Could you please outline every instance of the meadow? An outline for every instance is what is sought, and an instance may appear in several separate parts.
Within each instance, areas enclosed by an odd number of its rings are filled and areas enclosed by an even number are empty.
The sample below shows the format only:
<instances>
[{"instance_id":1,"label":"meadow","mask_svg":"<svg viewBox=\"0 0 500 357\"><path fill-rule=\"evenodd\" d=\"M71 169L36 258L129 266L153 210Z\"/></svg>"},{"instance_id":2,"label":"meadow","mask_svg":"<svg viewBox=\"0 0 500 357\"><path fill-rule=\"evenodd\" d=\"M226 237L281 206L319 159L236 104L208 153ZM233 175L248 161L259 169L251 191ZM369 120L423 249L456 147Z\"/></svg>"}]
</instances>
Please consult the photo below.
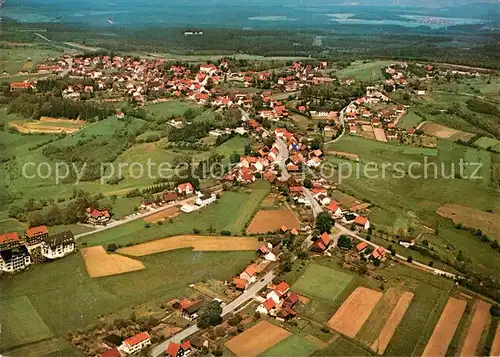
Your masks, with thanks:
<instances>
[{"instance_id":1,"label":"meadow","mask_svg":"<svg viewBox=\"0 0 500 357\"><path fill-rule=\"evenodd\" d=\"M93 279L88 276L82 257L77 253L60 260L40 265L23 273L0 280L0 302L2 306L2 316L10 317L2 326L2 330L11 331L8 342L11 347L26 343L25 335L29 334L31 341L52 336L64 336L67 331L85 327L90 324L94 324L99 316L120 311L151 300L167 301L175 297L182 297L189 293L188 284L210 278L226 280L246 266L254 256L254 252L194 252L184 249L138 258L147 266L144 270L116 276Z\"/></svg>"},{"instance_id":2,"label":"meadow","mask_svg":"<svg viewBox=\"0 0 500 357\"><path fill-rule=\"evenodd\" d=\"M354 61L349 67L336 71L335 74L341 79L353 78L358 81L374 82L383 79L382 68L386 67L391 64L396 63L395 61Z\"/></svg>"},{"instance_id":3,"label":"meadow","mask_svg":"<svg viewBox=\"0 0 500 357\"><path fill-rule=\"evenodd\" d=\"M57 57L62 55L62 51L57 51L47 47L28 44L28 46L24 46L14 47L6 49L2 49L2 55L0 63L0 73L6 72L9 74L16 74L22 70L30 73L33 68L45 58L52 57Z\"/></svg>"},{"instance_id":4,"label":"meadow","mask_svg":"<svg viewBox=\"0 0 500 357\"><path fill-rule=\"evenodd\" d=\"M398 123L398 127L405 129L408 129L416 127L417 125L423 121L425 119L421 117L412 111L411 110L405 115L404 115Z\"/></svg>"},{"instance_id":5,"label":"meadow","mask_svg":"<svg viewBox=\"0 0 500 357\"><path fill-rule=\"evenodd\" d=\"M299 335L294 334L270 348L263 353L258 356L261 357L271 357L294 356L307 356L311 354L315 349L314 344L305 338Z\"/></svg>"},{"instance_id":6,"label":"meadow","mask_svg":"<svg viewBox=\"0 0 500 357\"><path fill-rule=\"evenodd\" d=\"M137 220L115 228L84 237L81 241L90 246L113 243L122 246L139 243L155 239L186 233L192 233L194 229L198 229L202 233L210 233L211 229L219 233L224 230L229 231L233 234L240 234L261 202L268 194L270 187L269 183L264 181L257 181L246 190L238 192L225 192L220 200L212 205L188 214L184 213L161 224L151 224L148 229L143 220Z\"/></svg>"}]
</instances>

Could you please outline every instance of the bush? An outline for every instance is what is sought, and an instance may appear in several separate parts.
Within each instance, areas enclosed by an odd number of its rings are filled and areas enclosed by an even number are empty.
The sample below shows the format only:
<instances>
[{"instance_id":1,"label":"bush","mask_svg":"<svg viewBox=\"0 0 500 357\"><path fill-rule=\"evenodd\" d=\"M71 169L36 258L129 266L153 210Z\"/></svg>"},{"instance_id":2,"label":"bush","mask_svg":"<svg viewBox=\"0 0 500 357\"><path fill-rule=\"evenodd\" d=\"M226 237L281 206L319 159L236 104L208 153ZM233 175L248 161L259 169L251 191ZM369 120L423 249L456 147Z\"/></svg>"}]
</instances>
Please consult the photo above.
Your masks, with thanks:
<instances>
[{"instance_id":1,"label":"bush","mask_svg":"<svg viewBox=\"0 0 500 357\"><path fill-rule=\"evenodd\" d=\"M410 263L414 262L413 261L413 260L412 256L408 256L407 258L407 262Z\"/></svg>"},{"instance_id":2,"label":"bush","mask_svg":"<svg viewBox=\"0 0 500 357\"><path fill-rule=\"evenodd\" d=\"M112 252L116 251L118 247L117 246L116 244L112 243L111 243L107 245L106 249L108 252Z\"/></svg>"},{"instance_id":3,"label":"bush","mask_svg":"<svg viewBox=\"0 0 500 357\"><path fill-rule=\"evenodd\" d=\"M231 232L227 230L224 230L220 232L222 234L220 235L226 236L230 236L231 234Z\"/></svg>"},{"instance_id":4,"label":"bush","mask_svg":"<svg viewBox=\"0 0 500 357\"><path fill-rule=\"evenodd\" d=\"M149 223L145 223L144 227L146 228L150 228L151 225Z\"/></svg>"},{"instance_id":5,"label":"bush","mask_svg":"<svg viewBox=\"0 0 500 357\"><path fill-rule=\"evenodd\" d=\"M201 230L196 228L193 229L193 234L196 234L197 235L201 233Z\"/></svg>"}]
</instances>

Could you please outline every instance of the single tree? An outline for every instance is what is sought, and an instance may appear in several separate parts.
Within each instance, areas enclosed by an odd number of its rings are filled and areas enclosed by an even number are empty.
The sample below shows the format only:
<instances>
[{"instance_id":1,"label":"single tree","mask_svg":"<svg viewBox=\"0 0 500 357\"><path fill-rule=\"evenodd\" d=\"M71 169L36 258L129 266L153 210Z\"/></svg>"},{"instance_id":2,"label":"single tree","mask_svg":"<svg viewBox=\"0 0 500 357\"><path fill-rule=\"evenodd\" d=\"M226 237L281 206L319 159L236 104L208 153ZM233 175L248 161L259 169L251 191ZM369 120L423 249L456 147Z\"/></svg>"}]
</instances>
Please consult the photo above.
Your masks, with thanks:
<instances>
[{"instance_id":1,"label":"single tree","mask_svg":"<svg viewBox=\"0 0 500 357\"><path fill-rule=\"evenodd\" d=\"M199 315L197 324L199 328L206 328L210 326L216 326L222 322L222 318L221 316L222 312L222 308L219 302L212 300L204 303L199 311Z\"/></svg>"}]
</instances>

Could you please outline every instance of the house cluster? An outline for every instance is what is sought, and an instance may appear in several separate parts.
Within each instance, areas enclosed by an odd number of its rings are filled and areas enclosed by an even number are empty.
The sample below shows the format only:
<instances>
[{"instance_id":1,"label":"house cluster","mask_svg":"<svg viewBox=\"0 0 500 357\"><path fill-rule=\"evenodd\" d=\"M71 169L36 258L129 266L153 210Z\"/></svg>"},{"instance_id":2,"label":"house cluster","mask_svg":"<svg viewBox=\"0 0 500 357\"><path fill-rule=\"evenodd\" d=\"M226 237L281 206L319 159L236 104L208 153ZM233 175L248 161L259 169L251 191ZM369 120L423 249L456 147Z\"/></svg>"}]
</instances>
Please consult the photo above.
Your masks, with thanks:
<instances>
[{"instance_id":1,"label":"house cluster","mask_svg":"<svg viewBox=\"0 0 500 357\"><path fill-rule=\"evenodd\" d=\"M408 67L406 63L400 64L392 64L386 67L385 71L387 79L385 80L385 84L391 86L395 89L398 87L403 87L408 84L407 80L404 74L404 69Z\"/></svg>"},{"instance_id":2,"label":"house cluster","mask_svg":"<svg viewBox=\"0 0 500 357\"><path fill-rule=\"evenodd\" d=\"M39 251L43 258L50 260L61 258L75 251L75 240L72 232L68 231L50 235L46 226L40 226L28 228L25 232L24 236L20 237L17 232L11 232L0 235L0 271L9 273L13 273L24 269L33 263L33 257Z\"/></svg>"},{"instance_id":3,"label":"house cluster","mask_svg":"<svg viewBox=\"0 0 500 357\"><path fill-rule=\"evenodd\" d=\"M373 261L381 261L385 260L385 256L386 252L385 248L381 247L378 247L374 249L371 249L366 242L362 241L364 242L357 243L356 248L360 255L362 255L365 259Z\"/></svg>"},{"instance_id":4,"label":"house cluster","mask_svg":"<svg viewBox=\"0 0 500 357\"><path fill-rule=\"evenodd\" d=\"M95 357L121 357L130 355L134 355L150 345L151 345L151 338L148 332L144 331L139 333L124 340L123 340L118 336L114 335L115 338L111 339L105 339L104 343L110 348L99 354Z\"/></svg>"},{"instance_id":5,"label":"house cluster","mask_svg":"<svg viewBox=\"0 0 500 357\"><path fill-rule=\"evenodd\" d=\"M387 141L387 139L396 139L398 131L397 126L398 122L405 114L407 109L402 105L391 105L389 98L382 93L375 87L368 87L365 95L355 100L348 105L345 110L344 118L347 129L350 134L367 136L363 134L370 133L377 141Z\"/></svg>"},{"instance_id":6,"label":"house cluster","mask_svg":"<svg viewBox=\"0 0 500 357\"><path fill-rule=\"evenodd\" d=\"M261 118L270 120L275 121L279 121L280 119L287 118L289 114L286 108L281 101L273 99L271 91L265 91L260 94L262 98L263 104L262 103L263 109L259 110L258 114Z\"/></svg>"},{"instance_id":7,"label":"house cluster","mask_svg":"<svg viewBox=\"0 0 500 357\"><path fill-rule=\"evenodd\" d=\"M189 196L195 193L196 197L195 202L194 200L195 205L188 203L182 205L181 210L186 213L190 213L201 208L212 204L216 202L217 198L216 193L212 192L213 193L206 192L196 191L190 182L179 184L176 188L176 192L174 193L164 193L164 198L165 200L165 195L169 195L173 197L173 194L177 197L177 195L185 196Z\"/></svg>"},{"instance_id":8,"label":"house cluster","mask_svg":"<svg viewBox=\"0 0 500 357\"><path fill-rule=\"evenodd\" d=\"M256 312L273 317L281 321L289 320L295 317L297 313L294 309L299 301L297 294L290 291L290 285L284 281L283 281L276 285L269 284L267 291L263 293L265 297L263 302L256 308Z\"/></svg>"}]
</instances>

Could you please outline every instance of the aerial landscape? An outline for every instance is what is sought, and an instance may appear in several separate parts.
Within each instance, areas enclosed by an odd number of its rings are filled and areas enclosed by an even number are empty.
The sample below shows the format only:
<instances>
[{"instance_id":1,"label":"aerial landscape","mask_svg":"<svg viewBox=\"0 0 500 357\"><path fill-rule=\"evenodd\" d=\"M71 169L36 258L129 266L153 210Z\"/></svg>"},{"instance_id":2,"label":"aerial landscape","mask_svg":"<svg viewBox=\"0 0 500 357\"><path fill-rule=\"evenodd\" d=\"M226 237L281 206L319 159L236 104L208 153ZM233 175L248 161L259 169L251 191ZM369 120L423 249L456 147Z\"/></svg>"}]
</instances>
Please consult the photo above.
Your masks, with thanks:
<instances>
[{"instance_id":1,"label":"aerial landscape","mask_svg":"<svg viewBox=\"0 0 500 357\"><path fill-rule=\"evenodd\" d=\"M252 1L234 0L116 0L112 1L0 0L0 357L234 356L238 357L319 356L500 356L500 2L491 0L393 1L369 0Z\"/></svg>"}]
</instances>

